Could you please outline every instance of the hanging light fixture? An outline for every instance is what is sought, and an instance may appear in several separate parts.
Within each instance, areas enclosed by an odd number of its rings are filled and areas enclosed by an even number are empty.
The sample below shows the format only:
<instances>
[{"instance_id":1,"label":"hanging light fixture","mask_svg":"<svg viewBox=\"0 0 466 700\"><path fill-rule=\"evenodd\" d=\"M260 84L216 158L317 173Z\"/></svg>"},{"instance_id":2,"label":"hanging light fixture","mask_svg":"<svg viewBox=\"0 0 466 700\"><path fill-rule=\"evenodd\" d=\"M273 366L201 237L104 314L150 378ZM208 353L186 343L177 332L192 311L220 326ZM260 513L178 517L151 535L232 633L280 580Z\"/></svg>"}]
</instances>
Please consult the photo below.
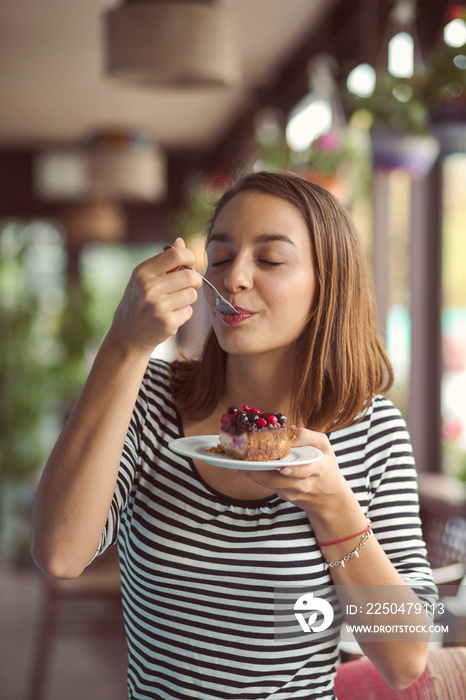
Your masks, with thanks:
<instances>
[{"instance_id":1,"label":"hanging light fixture","mask_svg":"<svg viewBox=\"0 0 466 700\"><path fill-rule=\"evenodd\" d=\"M69 247L80 247L90 242L101 242L106 243L122 241L125 236L127 222L124 212L119 204L104 196L95 194L80 204L69 208L63 211L62 219Z\"/></svg>"},{"instance_id":2,"label":"hanging light fixture","mask_svg":"<svg viewBox=\"0 0 466 700\"><path fill-rule=\"evenodd\" d=\"M394 6L389 15L376 66L380 73L386 71L395 78L406 79L413 77L414 73L422 71L424 66L416 25L416 12L417 0L395 0ZM348 76L347 85L349 92L360 97L370 97L374 92L376 84L376 70L368 64L360 64L353 69Z\"/></svg>"},{"instance_id":3,"label":"hanging light fixture","mask_svg":"<svg viewBox=\"0 0 466 700\"><path fill-rule=\"evenodd\" d=\"M239 43L233 16L224 0L125 0L122 6L107 12L104 18L107 73L111 76L132 82L157 85L187 86L210 85L229 86L240 82L240 64Z\"/></svg>"},{"instance_id":4,"label":"hanging light fixture","mask_svg":"<svg viewBox=\"0 0 466 700\"><path fill-rule=\"evenodd\" d=\"M166 193L166 159L164 154L147 132L136 129L110 129L96 132L89 137L87 147L89 170L89 191L117 199L153 202L160 201Z\"/></svg>"},{"instance_id":5,"label":"hanging light fixture","mask_svg":"<svg viewBox=\"0 0 466 700\"><path fill-rule=\"evenodd\" d=\"M60 201L81 201L93 195L99 195L117 200L154 203L162 200L166 193L166 157L163 151L145 130L130 128L109 128L96 131L87 137L84 143L68 146L49 146L40 150L34 159L34 188L40 199Z\"/></svg>"},{"instance_id":6,"label":"hanging light fixture","mask_svg":"<svg viewBox=\"0 0 466 700\"><path fill-rule=\"evenodd\" d=\"M444 28L443 33L444 42L449 46L457 48L462 47L466 44L466 6L464 5L457 4L452 6L447 15L448 21Z\"/></svg>"},{"instance_id":7,"label":"hanging light fixture","mask_svg":"<svg viewBox=\"0 0 466 700\"><path fill-rule=\"evenodd\" d=\"M411 78L415 73L424 70L424 65L416 24L417 0L396 0L393 8L389 16L380 59L383 66L388 68L388 72L396 78Z\"/></svg>"},{"instance_id":8,"label":"hanging light fixture","mask_svg":"<svg viewBox=\"0 0 466 700\"><path fill-rule=\"evenodd\" d=\"M340 97L334 76L335 60L330 55L320 54L311 60L308 65L309 87L309 93L291 112L286 128L286 139L289 146L295 152L305 152L316 139L334 129L343 128L346 124Z\"/></svg>"}]
</instances>

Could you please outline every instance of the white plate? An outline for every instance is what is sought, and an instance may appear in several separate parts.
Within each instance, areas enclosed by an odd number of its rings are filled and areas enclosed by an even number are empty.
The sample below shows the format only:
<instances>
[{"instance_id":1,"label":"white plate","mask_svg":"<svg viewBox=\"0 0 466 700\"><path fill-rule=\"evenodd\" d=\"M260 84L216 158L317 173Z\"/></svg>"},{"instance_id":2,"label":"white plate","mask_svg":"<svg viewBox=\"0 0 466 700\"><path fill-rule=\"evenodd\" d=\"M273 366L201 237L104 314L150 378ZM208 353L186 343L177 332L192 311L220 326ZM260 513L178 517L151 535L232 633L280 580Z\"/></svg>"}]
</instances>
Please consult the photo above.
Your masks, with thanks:
<instances>
[{"instance_id":1,"label":"white plate","mask_svg":"<svg viewBox=\"0 0 466 700\"><path fill-rule=\"evenodd\" d=\"M279 460L261 461L246 461L233 459L222 453L209 453L209 448L216 446L218 442L218 435L205 435L179 438L169 443L169 448L175 453L203 461L210 464L235 470L243 469L252 470L269 470L289 466L309 464L322 458L323 454L320 450L310 446L296 447L291 449L290 454L285 458Z\"/></svg>"}]
</instances>

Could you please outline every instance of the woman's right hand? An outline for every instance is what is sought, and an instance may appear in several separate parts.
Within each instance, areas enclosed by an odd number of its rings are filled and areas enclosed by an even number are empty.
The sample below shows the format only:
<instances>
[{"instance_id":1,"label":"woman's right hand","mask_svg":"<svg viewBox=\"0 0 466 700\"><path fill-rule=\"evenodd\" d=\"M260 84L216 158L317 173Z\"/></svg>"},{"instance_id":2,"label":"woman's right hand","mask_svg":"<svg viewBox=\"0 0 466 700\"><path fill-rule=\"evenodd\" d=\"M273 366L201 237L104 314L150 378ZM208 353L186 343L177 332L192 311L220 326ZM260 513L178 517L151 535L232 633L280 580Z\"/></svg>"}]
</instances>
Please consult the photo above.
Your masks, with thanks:
<instances>
[{"instance_id":1,"label":"woman's right hand","mask_svg":"<svg viewBox=\"0 0 466 700\"><path fill-rule=\"evenodd\" d=\"M71 578L79 575L97 551L112 503L122 452L144 372L154 347L175 333L192 315L192 305L197 297L197 290L202 284L202 277L192 269L179 269L180 265L192 268L195 264L194 253L186 249L183 239L177 239L175 247L146 260L135 268L117 310L111 327L97 354L85 386L45 466L35 498L33 510L33 547L34 559L43 572L55 578Z\"/></svg>"},{"instance_id":2,"label":"woman's right hand","mask_svg":"<svg viewBox=\"0 0 466 700\"><path fill-rule=\"evenodd\" d=\"M116 311L109 335L126 351L135 350L150 354L156 346L175 334L179 328L192 316L192 304L197 300L197 290L202 286L202 277L193 268L196 262L195 254L186 248L183 239L178 238L172 247L141 263L134 269L121 301ZM189 269L178 269L182 266Z\"/></svg>"}]
</instances>

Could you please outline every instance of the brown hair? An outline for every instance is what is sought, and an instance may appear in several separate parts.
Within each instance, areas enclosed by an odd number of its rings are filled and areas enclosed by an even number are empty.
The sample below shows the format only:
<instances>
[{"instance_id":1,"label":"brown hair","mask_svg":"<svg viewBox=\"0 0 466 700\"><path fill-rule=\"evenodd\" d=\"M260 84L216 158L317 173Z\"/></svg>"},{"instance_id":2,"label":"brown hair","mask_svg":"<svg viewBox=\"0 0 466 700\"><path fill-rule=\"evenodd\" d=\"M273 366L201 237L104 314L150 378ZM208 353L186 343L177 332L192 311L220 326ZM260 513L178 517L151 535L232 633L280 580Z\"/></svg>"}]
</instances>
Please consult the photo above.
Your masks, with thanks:
<instances>
[{"instance_id":1,"label":"brown hair","mask_svg":"<svg viewBox=\"0 0 466 700\"><path fill-rule=\"evenodd\" d=\"M292 419L314 430L328 431L346 427L364 414L374 394L388 390L393 382L393 371L376 329L374 314L374 301L364 248L350 216L334 196L319 185L289 173L258 172L244 176L221 197L214 208L207 228L207 242L217 216L223 207L239 192L252 190L278 197L292 205L300 212L309 230L314 265L318 282L313 308L304 329L294 344L295 371L292 410ZM201 420L211 414L223 394L226 357L211 328L199 360L179 360L172 363L171 379L175 402L182 415L192 420Z\"/></svg>"}]
</instances>

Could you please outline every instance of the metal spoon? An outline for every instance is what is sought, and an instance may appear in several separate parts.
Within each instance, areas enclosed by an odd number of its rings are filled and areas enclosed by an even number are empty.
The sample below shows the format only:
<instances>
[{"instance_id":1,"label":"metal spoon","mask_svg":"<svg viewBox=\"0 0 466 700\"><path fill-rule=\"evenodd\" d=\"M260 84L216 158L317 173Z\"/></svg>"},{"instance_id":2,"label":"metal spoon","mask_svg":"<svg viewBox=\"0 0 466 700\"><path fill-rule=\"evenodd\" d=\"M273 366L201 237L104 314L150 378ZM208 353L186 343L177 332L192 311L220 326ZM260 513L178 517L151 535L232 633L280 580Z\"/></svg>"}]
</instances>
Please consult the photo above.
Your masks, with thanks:
<instances>
[{"instance_id":1,"label":"metal spoon","mask_svg":"<svg viewBox=\"0 0 466 700\"><path fill-rule=\"evenodd\" d=\"M215 304L218 311L223 314L236 315L240 315L240 312L235 309L218 291L212 283L203 276L201 274L201 277L206 284L209 285L216 295L216 299ZM174 246L168 244L164 246L163 250L166 250L170 248L174 248ZM184 266L181 266L180 269L188 269Z\"/></svg>"}]
</instances>

